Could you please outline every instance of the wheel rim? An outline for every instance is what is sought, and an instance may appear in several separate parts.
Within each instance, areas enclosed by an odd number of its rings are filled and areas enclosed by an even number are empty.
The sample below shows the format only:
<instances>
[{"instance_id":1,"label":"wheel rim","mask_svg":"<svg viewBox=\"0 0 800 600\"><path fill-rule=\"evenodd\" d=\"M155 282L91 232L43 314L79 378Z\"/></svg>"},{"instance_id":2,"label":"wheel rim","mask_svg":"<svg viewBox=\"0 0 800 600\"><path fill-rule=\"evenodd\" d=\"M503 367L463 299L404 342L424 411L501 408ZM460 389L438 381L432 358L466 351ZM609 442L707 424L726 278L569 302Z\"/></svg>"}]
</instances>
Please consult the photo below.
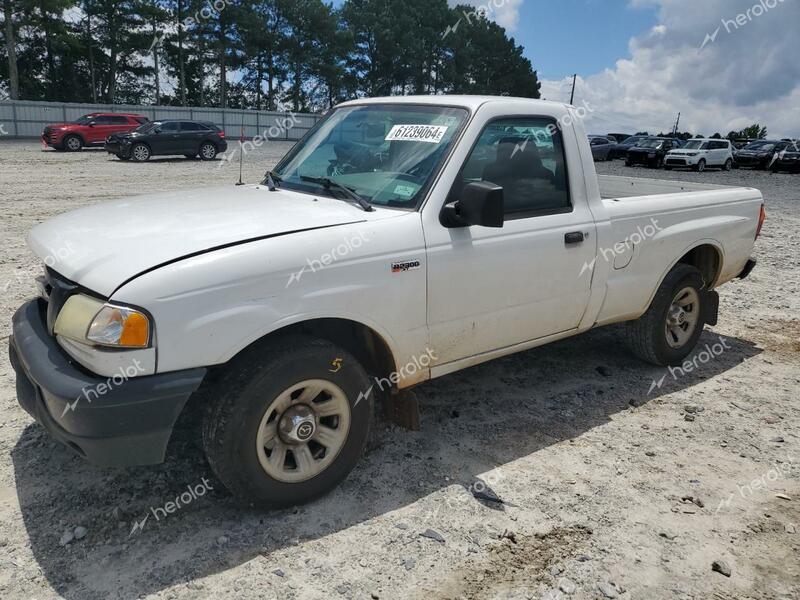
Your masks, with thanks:
<instances>
[{"instance_id":1,"label":"wheel rim","mask_svg":"<svg viewBox=\"0 0 800 600\"><path fill-rule=\"evenodd\" d=\"M213 158L215 155L215 148L209 144L207 144L202 147L202 153L204 158L209 159Z\"/></svg>"},{"instance_id":2,"label":"wheel rim","mask_svg":"<svg viewBox=\"0 0 800 600\"><path fill-rule=\"evenodd\" d=\"M149 151L146 146L141 145L137 145L133 150L133 154L136 159L140 161L146 160L149 156Z\"/></svg>"},{"instance_id":3,"label":"wheel rim","mask_svg":"<svg viewBox=\"0 0 800 600\"><path fill-rule=\"evenodd\" d=\"M695 331L699 319L700 305L698 292L693 287L684 287L674 297L667 312L665 327L665 334L668 345L672 348L682 348L689 340Z\"/></svg>"},{"instance_id":4,"label":"wheel rim","mask_svg":"<svg viewBox=\"0 0 800 600\"><path fill-rule=\"evenodd\" d=\"M70 137L67 141L67 147L71 150L78 150L80 147L80 140L74 137Z\"/></svg>"},{"instance_id":5,"label":"wheel rim","mask_svg":"<svg viewBox=\"0 0 800 600\"><path fill-rule=\"evenodd\" d=\"M725 165L725 169L726 171L730 171L732 168L732 162L730 159L726 161Z\"/></svg>"},{"instance_id":6,"label":"wheel rim","mask_svg":"<svg viewBox=\"0 0 800 600\"><path fill-rule=\"evenodd\" d=\"M286 389L272 401L262 417L256 438L256 449L259 461L264 471L273 479L287 483L297 483L309 480L323 472L338 456L348 437L351 420L350 406L346 395L341 388L327 380L314 379L302 381Z\"/></svg>"},{"instance_id":7,"label":"wheel rim","mask_svg":"<svg viewBox=\"0 0 800 600\"><path fill-rule=\"evenodd\" d=\"M699 172L703 172L705 168L705 163L702 161L701 160L698 164L698 170Z\"/></svg>"}]
</instances>

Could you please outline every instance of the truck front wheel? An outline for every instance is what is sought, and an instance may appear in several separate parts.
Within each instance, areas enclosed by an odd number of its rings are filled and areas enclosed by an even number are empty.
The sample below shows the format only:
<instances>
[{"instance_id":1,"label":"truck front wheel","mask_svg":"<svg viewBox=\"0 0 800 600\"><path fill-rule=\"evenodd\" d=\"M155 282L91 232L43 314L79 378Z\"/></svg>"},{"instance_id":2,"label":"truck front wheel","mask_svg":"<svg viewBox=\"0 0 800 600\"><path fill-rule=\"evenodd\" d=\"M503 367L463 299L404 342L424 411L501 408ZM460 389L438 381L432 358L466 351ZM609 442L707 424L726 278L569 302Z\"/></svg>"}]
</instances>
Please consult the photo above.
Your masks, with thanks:
<instances>
[{"instance_id":1,"label":"truck front wheel","mask_svg":"<svg viewBox=\"0 0 800 600\"><path fill-rule=\"evenodd\" d=\"M686 264L678 264L667 275L658 290L648 310L639 319L628 323L626 327L628 344L634 354L645 361L661 366L681 364L694 348L704 328L707 290L700 271L694 267Z\"/></svg>"},{"instance_id":2,"label":"truck front wheel","mask_svg":"<svg viewBox=\"0 0 800 600\"><path fill-rule=\"evenodd\" d=\"M302 504L327 493L346 477L358 460L367 442L373 411L372 386L366 371L350 353L327 341L301 336L293 336L265 345L259 345L234 359L208 395L203 424L203 443L211 468L217 476L238 499L248 504L269 508L278 508Z\"/></svg>"}]
</instances>

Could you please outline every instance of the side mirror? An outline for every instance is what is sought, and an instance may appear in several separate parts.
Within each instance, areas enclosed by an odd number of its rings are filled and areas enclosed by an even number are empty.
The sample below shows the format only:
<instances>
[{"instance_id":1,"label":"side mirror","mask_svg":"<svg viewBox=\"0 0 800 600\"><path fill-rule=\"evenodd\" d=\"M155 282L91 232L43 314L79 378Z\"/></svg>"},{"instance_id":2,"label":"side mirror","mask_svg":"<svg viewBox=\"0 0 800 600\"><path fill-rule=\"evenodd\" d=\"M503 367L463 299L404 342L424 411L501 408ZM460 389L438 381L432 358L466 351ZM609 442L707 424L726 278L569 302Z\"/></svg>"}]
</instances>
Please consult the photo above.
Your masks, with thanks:
<instances>
[{"instance_id":1,"label":"side mirror","mask_svg":"<svg viewBox=\"0 0 800 600\"><path fill-rule=\"evenodd\" d=\"M460 199L444 206L440 214L440 223L446 228L457 228L475 225L499 228L503 227L504 221L504 199L503 188L488 182L473 182L464 186Z\"/></svg>"},{"instance_id":2,"label":"side mirror","mask_svg":"<svg viewBox=\"0 0 800 600\"><path fill-rule=\"evenodd\" d=\"M156 134L160 134L162 133L162 129L160 127L156 127L154 130L154 131Z\"/></svg>"},{"instance_id":3,"label":"side mirror","mask_svg":"<svg viewBox=\"0 0 800 600\"><path fill-rule=\"evenodd\" d=\"M87 125L90 127L94 127L96 124L96 122L94 121L90 121Z\"/></svg>"}]
</instances>

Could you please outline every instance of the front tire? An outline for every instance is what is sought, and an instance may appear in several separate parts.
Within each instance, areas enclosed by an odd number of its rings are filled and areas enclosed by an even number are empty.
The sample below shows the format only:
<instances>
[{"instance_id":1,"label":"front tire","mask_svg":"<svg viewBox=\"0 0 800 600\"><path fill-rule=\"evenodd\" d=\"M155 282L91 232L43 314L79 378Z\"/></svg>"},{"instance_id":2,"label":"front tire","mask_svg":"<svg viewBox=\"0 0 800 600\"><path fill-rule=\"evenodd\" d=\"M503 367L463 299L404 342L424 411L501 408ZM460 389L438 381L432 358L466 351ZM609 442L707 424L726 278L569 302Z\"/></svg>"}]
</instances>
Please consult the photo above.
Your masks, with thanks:
<instances>
[{"instance_id":1,"label":"front tire","mask_svg":"<svg viewBox=\"0 0 800 600\"><path fill-rule=\"evenodd\" d=\"M130 152L130 156L134 161L139 162L145 162L149 160L151 156L151 151L149 147L145 144L141 143L137 143L132 147Z\"/></svg>"},{"instance_id":2,"label":"front tire","mask_svg":"<svg viewBox=\"0 0 800 600\"><path fill-rule=\"evenodd\" d=\"M704 172L705 170L706 165L706 161L702 158L695 167L694 171L699 172Z\"/></svg>"},{"instance_id":3,"label":"front tire","mask_svg":"<svg viewBox=\"0 0 800 600\"><path fill-rule=\"evenodd\" d=\"M723 167L725 171L731 171L733 168L733 163L732 159L727 159Z\"/></svg>"},{"instance_id":4,"label":"front tire","mask_svg":"<svg viewBox=\"0 0 800 600\"><path fill-rule=\"evenodd\" d=\"M303 336L293 336L257 346L233 360L208 397L203 427L203 443L212 471L241 502L268 508L289 507L307 502L327 493L345 478L358 461L368 438L372 416L372 383L364 369L351 354L330 342Z\"/></svg>"},{"instance_id":5,"label":"front tire","mask_svg":"<svg viewBox=\"0 0 800 600\"><path fill-rule=\"evenodd\" d=\"M638 319L626 325L627 342L633 353L643 360L659 366L679 365L693 350L705 326L706 288L700 271L691 265L678 264L667 275L658 290L648 310Z\"/></svg>"},{"instance_id":6,"label":"front tire","mask_svg":"<svg viewBox=\"0 0 800 600\"><path fill-rule=\"evenodd\" d=\"M83 141L79 136L75 135L69 135L63 139L63 147L65 151L72 152L76 152L81 150L83 146Z\"/></svg>"}]
</instances>

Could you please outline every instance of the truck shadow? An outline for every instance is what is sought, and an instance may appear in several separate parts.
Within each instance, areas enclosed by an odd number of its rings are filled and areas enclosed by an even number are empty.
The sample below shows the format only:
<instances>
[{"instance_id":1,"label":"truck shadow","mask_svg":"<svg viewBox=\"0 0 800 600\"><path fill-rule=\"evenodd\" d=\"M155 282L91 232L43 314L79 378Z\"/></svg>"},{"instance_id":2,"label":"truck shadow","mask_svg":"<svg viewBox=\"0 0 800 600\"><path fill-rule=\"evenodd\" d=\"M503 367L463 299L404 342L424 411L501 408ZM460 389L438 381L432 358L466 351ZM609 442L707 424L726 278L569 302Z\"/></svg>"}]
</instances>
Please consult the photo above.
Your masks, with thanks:
<instances>
[{"instance_id":1,"label":"truck shadow","mask_svg":"<svg viewBox=\"0 0 800 600\"><path fill-rule=\"evenodd\" d=\"M12 451L18 500L34 557L52 588L65 598L140 597L255 560L264 561L269 579L280 566L272 554L301 541L315 540L400 509L454 484L467 488L488 471L608 423L612 416L720 375L762 352L749 341L704 332L691 370L673 371L643 364L629 354L613 330L607 328L481 365L421 385L415 389L421 405L422 431L412 432L381 424L373 447L346 481L324 499L290 510L267 512L239 507L212 476L194 436L181 435L164 465L135 469L100 469L84 462L50 439L36 423L28 426ZM86 537L61 546L60 536L80 525L88 530ZM412 530L437 526L433 518L404 522ZM170 501L182 504L172 513L160 510ZM478 502L464 490L464 503ZM526 499L507 497L524 508Z\"/></svg>"}]
</instances>

